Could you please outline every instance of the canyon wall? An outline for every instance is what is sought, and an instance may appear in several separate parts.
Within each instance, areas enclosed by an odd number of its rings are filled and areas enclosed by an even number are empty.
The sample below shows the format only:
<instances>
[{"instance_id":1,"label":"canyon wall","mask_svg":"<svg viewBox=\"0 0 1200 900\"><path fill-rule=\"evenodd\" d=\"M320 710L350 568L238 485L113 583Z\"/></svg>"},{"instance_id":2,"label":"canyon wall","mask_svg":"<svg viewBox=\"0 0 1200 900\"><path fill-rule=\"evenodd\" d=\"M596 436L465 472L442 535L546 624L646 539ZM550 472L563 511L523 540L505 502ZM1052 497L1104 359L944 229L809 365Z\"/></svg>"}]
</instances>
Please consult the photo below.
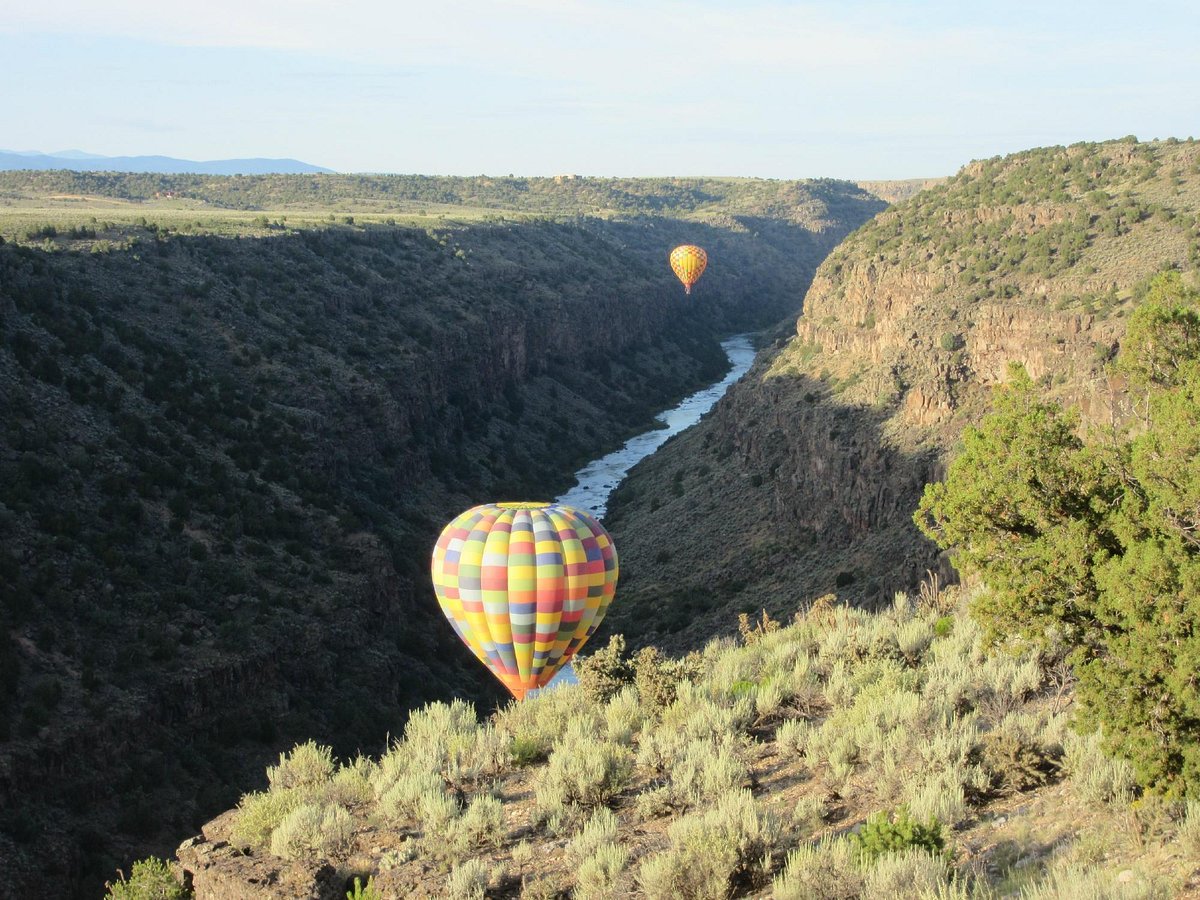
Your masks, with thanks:
<instances>
[{"instance_id":1,"label":"canyon wall","mask_svg":"<svg viewBox=\"0 0 1200 900\"><path fill-rule=\"evenodd\" d=\"M265 766L296 741L314 738L344 754L381 751L414 704L461 695L488 709L502 695L441 619L427 582L428 554L442 523L473 502L552 496L568 486L573 469L647 425L655 412L726 371L719 336L764 326L793 311L818 262L839 239L883 204L844 184L846 218L729 217L726 223L660 217L419 228L338 226L265 238L169 235L135 228L118 249L98 241L0 247L0 855L0 897L19 896L51 883L59 895L96 896L100 881L135 857L168 853L205 820L260 784ZM690 239L709 246L712 271L688 300L664 262L669 248Z\"/></svg>"},{"instance_id":2,"label":"canyon wall","mask_svg":"<svg viewBox=\"0 0 1200 900\"><path fill-rule=\"evenodd\" d=\"M610 506L609 524L623 551L622 593L608 624L638 643L657 643L682 649L735 629L739 611L785 616L828 591L859 604L886 604L897 590L914 591L930 572L952 578L948 563L910 521L924 484L938 478L964 427L986 413L993 386L1004 380L1010 363L1022 364L1048 396L1080 409L1087 426L1101 426L1126 420L1132 404L1123 381L1106 367L1119 345L1126 319L1156 271L1178 267L1194 280L1200 259L1200 149L1193 141L1141 144L1122 141L1044 149L980 162L886 210L843 242L818 268L793 335L761 353L753 369L699 425L635 469Z\"/></svg>"}]
</instances>

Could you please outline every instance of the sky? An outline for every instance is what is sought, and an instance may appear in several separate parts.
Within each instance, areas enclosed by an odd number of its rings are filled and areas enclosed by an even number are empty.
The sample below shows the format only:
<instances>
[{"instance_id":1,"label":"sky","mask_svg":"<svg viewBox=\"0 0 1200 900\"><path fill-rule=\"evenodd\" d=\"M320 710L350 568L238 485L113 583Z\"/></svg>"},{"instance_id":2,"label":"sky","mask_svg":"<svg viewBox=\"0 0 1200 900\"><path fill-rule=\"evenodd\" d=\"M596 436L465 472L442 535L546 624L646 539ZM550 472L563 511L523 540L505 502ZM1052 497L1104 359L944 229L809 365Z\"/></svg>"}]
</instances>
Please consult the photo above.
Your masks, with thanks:
<instances>
[{"instance_id":1,"label":"sky","mask_svg":"<svg viewBox=\"0 0 1200 900\"><path fill-rule=\"evenodd\" d=\"M1200 5L1193 1L1015 0L784 2L780 0L430 0L419 4L405 0L209 0L202 4L163 0L56 0L50 4L7 0L0 21L0 55L7 75L0 83L0 149L53 151L72 149L107 155L166 155L191 159L292 157L340 171L478 175L737 176L804 178L896 179L950 175L968 162L1032 147L1135 135L1142 139L1191 136L1200 130Z\"/></svg>"}]
</instances>

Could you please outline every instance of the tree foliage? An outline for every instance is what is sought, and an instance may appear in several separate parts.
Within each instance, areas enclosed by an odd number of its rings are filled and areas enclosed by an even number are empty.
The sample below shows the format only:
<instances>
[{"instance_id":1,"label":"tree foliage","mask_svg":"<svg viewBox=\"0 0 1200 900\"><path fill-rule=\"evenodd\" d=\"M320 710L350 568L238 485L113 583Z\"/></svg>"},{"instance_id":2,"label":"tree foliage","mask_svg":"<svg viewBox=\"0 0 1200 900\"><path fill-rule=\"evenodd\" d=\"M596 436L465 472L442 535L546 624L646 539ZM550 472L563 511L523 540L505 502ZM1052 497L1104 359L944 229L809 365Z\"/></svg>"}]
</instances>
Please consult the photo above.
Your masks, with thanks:
<instances>
[{"instance_id":1,"label":"tree foliage","mask_svg":"<svg viewBox=\"0 0 1200 900\"><path fill-rule=\"evenodd\" d=\"M915 847L937 856L945 851L945 839L942 833L942 827L936 818L924 823L914 820L906 809L902 808L891 814L881 811L869 816L861 829L856 833L851 833L849 839L858 852L861 858L867 861L873 861L886 854L902 852Z\"/></svg>"},{"instance_id":2,"label":"tree foliage","mask_svg":"<svg viewBox=\"0 0 1200 900\"><path fill-rule=\"evenodd\" d=\"M981 576L990 588L973 611L993 636L1015 635L1045 646L1066 648L1079 679L1080 725L1089 729L1102 727L1108 747L1131 761L1144 788L1171 796L1200 795L1200 490L1200 296L1174 272L1158 277L1132 319L1115 368L1129 376L1131 393L1140 398L1141 420L1124 432L1110 430L1081 440L1076 415L1041 399L1021 368L997 393L993 413L965 433L962 452L951 465L945 482L927 487L915 519L927 534L954 552L957 566Z\"/></svg>"}]
</instances>

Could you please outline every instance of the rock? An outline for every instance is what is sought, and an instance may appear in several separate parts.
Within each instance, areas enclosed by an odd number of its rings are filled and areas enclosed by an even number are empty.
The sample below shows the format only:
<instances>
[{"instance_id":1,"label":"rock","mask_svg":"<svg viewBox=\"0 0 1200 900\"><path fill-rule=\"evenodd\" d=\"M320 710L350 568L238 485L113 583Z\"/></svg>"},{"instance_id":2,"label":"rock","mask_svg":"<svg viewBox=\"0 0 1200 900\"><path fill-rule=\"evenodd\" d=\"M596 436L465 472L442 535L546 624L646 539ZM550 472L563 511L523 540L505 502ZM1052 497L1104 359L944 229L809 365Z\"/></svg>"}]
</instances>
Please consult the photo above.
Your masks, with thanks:
<instances>
[{"instance_id":1,"label":"rock","mask_svg":"<svg viewBox=\"0 0 1200 900\"><path fill-rule=\"evenodd\" d=\"M213 844L201 838L190 838L177 849L177 857L186 882L190 882L196 900L341 900L345 897L344 878L329 862L322 860L285 861L267 854L250 856L224 842Z\"/></svg>"}]
</instances>

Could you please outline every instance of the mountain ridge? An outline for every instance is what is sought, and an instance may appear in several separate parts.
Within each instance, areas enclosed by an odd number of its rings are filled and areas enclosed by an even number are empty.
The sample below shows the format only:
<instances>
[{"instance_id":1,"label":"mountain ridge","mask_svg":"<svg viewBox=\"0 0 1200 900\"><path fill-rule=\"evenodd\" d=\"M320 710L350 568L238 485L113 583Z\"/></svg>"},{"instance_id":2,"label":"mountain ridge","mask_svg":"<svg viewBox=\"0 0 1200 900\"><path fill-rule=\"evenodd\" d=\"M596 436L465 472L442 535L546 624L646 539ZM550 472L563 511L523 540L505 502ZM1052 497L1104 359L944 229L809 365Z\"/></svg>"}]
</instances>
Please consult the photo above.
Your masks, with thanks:
<instances>
[{"instance_id":1,"label":"mountain ridge","mask_svg":"<svg viewBox=\"0 0 1200 900\"><path fill-rule=\"evenodd\" d=\"M198 161L158 155L106 156L75 150L52 153L0 150L0 170L48 170L140 172L171 174L185 173L223 175L285 173L330 173L334 170L289 158L241 158Z\"/></svg>"}]
</instances>

